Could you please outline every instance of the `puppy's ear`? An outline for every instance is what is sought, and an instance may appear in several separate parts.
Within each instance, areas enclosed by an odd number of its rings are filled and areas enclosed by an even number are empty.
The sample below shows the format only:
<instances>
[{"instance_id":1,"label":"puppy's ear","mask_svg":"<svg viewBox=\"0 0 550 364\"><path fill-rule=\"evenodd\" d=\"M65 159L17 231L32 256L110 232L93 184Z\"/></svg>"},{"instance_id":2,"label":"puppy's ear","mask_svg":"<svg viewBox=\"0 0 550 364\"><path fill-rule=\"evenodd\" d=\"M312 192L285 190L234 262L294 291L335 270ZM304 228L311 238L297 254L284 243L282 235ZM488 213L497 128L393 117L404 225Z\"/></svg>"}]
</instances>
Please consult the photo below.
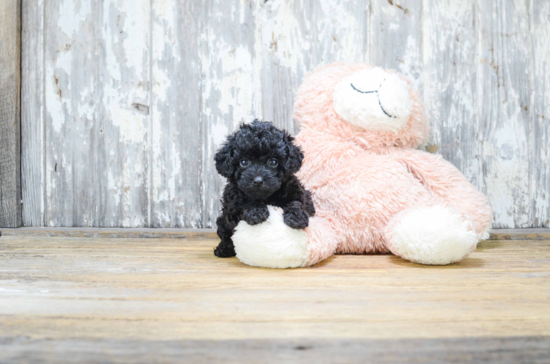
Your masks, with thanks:
<instances>
[{"instance_id":1,"label":"puppy's ear","mask_svg":"<svg viewBox=\"0 0 550 364\"><path fill-rule=\"evenodd\" d=\"M228 178L232 175L234 171L233 158L233 153L232 140L230 140L221 147L218 151L214 157L216 169L220 175L224 176L224 177Z\"/></svg>"},{"instance_id":2,"label":"puppy's ear","mask_svg":"<svg viewBox=\"0 0 550 364\"><path fill-rule=\"evenodd\" d=\"M304 159L304 155L301 149L292 142L295 139L289 135L285 135L285 139L287 151L287 159L285 164L285 168L288 173L292 174L297 172L301 168L303 159Z\"/></svg>"}]
</instances>

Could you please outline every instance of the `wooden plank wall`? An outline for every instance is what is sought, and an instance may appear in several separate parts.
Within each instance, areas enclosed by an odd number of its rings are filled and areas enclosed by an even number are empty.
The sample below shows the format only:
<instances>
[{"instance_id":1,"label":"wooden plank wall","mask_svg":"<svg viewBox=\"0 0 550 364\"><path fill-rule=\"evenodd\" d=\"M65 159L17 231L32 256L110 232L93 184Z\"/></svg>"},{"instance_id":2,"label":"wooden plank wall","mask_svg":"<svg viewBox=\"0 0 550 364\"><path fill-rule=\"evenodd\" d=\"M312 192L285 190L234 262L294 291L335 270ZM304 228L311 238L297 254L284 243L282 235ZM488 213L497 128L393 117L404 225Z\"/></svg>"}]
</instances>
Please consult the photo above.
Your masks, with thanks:
<instances>
[{"instance_id":1,"label":"wooden plank wall","mask_svg":"<svg viewBox=\"0 0 550 364\"><path fill-rule=\"evenodd\" d=\"M17 227L21 225L21 199L20 142L21 138L20 129L20 79L21 25L20 21L21 5L20 0L1 0L0 5L0 227Z\"/></svg>"},{"instance_id":2,"label":"wooden plank wall","mask_svg":"<svg viewBox=\"0 0 550 364\"><path fill-rule=\"evenodd\" d=\"M212 228L218 211L223 180L215 173L212 158L225 136L243 122L258 118L272 121L296 134L299 129L291 117L293 96L304 75L319 64L337 61L368 61L380 66L394 68L407 75L422 92L432 127L432 136L423 148L441 154L458 167L479 189L488 194L495 213L495 228L550 227L550 2L543 0L359 0L209 0L205 1L151 0L90 2L82 0L23 1L23 61L22 114L23 223L27 226L161 227Z\"/></svg>"}]
</instances>

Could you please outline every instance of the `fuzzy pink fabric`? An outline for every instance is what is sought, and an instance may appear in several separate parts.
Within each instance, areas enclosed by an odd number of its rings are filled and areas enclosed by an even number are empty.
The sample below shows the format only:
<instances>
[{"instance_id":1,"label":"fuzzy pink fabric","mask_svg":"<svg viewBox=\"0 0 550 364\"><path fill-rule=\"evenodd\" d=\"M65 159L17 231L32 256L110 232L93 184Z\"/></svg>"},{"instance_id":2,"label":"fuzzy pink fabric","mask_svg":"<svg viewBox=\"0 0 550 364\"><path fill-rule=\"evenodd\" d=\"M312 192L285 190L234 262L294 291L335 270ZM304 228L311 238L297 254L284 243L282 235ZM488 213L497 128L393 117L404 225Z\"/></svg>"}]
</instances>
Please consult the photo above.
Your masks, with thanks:
<instances>
[{"instance_id":1,"label":"fuzzy pink fabric","mask_svg":"<svg viewBox=\"0 0 550 364\"><path fill-rule=\"evenodd\" d=\"M392 228L407 212L420 206L441 205L451 207L460 213L480 237L490 228L492 213L486 197L475 189L454 166L438 156L414 149L428 137L428 125L418 93L411 87L410 96L414 101L413 111L406 125L397 133L366 130L348 123L341 119L333 108L333 89L345 76L373 66L366 64L350 64L338 63L320 67L307 75L297 93L294 108L294 116L302 129L296 139L305 153L305 161L297 176L312 193L319 220L308 228L309 259L305 265L315 264L335 253L346 254L389 253L392 249L391 244Z\"/></svg>"}]
</instances>

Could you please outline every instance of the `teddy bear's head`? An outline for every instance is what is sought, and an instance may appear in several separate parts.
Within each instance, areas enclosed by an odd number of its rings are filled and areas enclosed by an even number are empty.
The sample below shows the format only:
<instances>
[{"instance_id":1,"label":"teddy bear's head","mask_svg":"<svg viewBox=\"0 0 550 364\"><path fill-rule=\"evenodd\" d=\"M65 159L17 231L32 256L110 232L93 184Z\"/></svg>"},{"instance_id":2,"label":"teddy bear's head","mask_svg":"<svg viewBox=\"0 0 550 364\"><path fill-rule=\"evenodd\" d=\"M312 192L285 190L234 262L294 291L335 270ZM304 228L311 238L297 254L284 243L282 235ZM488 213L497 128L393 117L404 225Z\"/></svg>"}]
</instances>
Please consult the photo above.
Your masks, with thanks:
<instances>
[{"instance_id":1,"label":"teddy bear's head","mask_svg":"<svg viewBox=\"0 0 550 364\"><path fill-rule=\"evenodd\" d=\"M365 63L355 64L338 63L320 67L306 76L297 93L294 109L294 117L303 129L312 129L333 134L348 139L352 139L367 147L395 146L400 147L416 147L422 143L428 135L428 125L417 91L413 89L409 81L394 71L371 66Z\"/></svg>"}]
</instances>

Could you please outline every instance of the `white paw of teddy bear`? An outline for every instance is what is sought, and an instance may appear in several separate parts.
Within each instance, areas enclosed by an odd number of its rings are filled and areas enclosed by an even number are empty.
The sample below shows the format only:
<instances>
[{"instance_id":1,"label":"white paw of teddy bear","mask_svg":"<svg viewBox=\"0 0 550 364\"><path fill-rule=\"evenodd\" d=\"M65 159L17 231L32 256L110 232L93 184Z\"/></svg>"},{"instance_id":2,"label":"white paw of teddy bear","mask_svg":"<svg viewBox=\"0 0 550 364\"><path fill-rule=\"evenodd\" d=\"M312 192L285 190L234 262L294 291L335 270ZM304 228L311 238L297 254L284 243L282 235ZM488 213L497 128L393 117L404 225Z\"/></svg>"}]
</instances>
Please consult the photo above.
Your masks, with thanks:
<instances>
[{"instance_id":1,"label":"white paw of teddy bear","mask_svg":"<svg viewBox=\"0 0 550 364\"><path fill-rule=\"evenodd\" d=\"M473 226L450 208L442 206L430 206L416 209L405 214L400 221L394 227L391 235L390 244L393 253L403 258L416 263L432 265L445 265L460 261L476 249L479 237L473 230Z\"/></svg>"},{"instance_id":2,"label":"white paw of teddy bear","mask_svg":"<svg viewBox=\"0 0 550 364\"><path fill-rule=\"evenodd\" d=\"M252 266L271 268L292 268L301 267L306 263L308 251L307 246L308 239L306 231L301 229L294 229L285 224L283 218L283 212L282 208L271 206L268 205L269 217L265 222L255 225L250 225L243 220L239 222L232 237L237 257L242 263Z\"/></svg>"}]
</instances>

